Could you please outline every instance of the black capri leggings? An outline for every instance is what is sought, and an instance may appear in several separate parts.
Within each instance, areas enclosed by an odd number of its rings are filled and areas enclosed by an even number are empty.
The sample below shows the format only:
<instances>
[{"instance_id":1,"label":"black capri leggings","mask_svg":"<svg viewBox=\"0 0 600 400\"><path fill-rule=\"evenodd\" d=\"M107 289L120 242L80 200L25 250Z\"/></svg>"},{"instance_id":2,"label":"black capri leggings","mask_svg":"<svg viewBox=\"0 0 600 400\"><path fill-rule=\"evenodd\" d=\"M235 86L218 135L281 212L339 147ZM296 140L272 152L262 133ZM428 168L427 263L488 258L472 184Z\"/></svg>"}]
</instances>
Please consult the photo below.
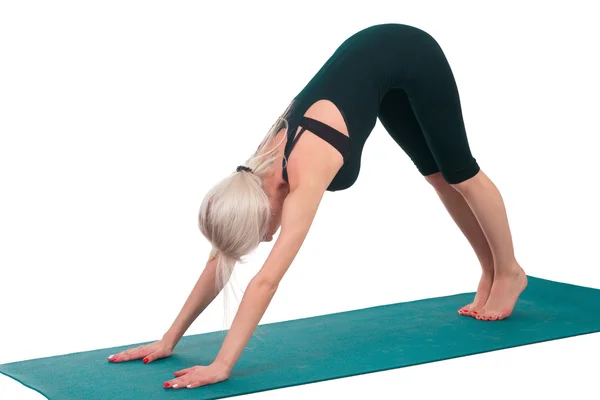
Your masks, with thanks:
<instances>
[{"instance_id":1,"label":"black capri leggings","mask_svg":"<svg viewBox=\"0 0 600 400\"><path fill-rule=\"evenodd\" d=\"M426 176L440 171L446 181L451 184L460 183L476 175L480 169L476 159L472 156L465 129L457 86L451 69L439 45L436 51L428 53L427 59L423 60L413 76L403 88L395 88L388 91L381 101L378 117L385 129L412 160L421 174Z\"/></svg>"}]
</instances>

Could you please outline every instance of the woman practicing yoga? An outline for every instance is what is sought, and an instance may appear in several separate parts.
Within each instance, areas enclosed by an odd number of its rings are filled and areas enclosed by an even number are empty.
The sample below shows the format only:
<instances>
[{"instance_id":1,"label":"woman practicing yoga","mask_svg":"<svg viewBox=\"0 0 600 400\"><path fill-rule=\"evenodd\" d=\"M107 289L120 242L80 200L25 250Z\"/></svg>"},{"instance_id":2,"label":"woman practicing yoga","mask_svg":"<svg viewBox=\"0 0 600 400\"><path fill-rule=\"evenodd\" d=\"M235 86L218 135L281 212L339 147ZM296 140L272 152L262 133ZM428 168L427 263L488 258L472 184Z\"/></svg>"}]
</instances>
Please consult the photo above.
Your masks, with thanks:
<instances>
[{"instance_id":1,"label":"woman practicing yoga","mask_svg":"<svg viewBox=\"0 0 600 400\"><path fill-rule=\"evenodd\" d=\"M488 321L501 320L509 316L527 283L526 275L515 258L510 230L502 198L497 188L481 170L470 150L464 126L458 90L450 67L439 44L427 33L414 27L398 24L380 24L365 29L347 38L290 104L246 163L211 189L202 203L199 215L199 228L213 247L205 268L174 323L160 341L111 356L110 361L119 362L143 358L145 363L169 356L189 326L220 292L229 279L235 264L258 247L261 241L271 241L280 226L281 231L264 265L248 285L238 310L220 351L211 366L197 366L174 373L178 377L164 383L167 388L191 388L226 380L261 319L281 280L303 243L325 191L337 191L351 187L359 175L362 149L378 118L386 130L413 161L418 170L433 187L451 216L472 246L481 265L482 274L474 301L458 310L461 315Z\"/></svg>"}]
</instances>

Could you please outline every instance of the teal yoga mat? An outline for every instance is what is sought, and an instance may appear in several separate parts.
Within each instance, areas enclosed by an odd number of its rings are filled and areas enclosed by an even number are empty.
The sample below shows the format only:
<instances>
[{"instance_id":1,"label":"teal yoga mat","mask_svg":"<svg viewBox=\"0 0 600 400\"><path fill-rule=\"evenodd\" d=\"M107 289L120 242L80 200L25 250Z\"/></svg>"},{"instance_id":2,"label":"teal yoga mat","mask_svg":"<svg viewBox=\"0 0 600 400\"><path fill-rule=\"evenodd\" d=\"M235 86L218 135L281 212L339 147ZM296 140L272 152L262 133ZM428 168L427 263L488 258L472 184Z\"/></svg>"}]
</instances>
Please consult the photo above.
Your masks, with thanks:
<instances>
[{"instance_id":1,"label":"teal yoga mat","mask_svg":"<svg viewBox=\"0 0 600 400\"><path fill-rule=\"evenodd\" d=\"M172 357L145 365L140 361L118 364L108 363L107 356L138 344L18 362L0 365L1 372L40 392L51 400L76 399L92 400L179 399L215 399L397 368L600 331L600 290L561 283L530 277L528 287L522 295L513 314L509 319L498 322L479 321L457 314L457 309L472 300L472 293L413 301L283 322L260 325L257 330L259 338L253 337L233 370L229 380L218 384L192 389L169 390L162 387L163 382L174 377L172 372L195 365L206 365L212 362L220 347L224 336L224 331L186 336L181 340Z\"/></svg>"}]
</instances>

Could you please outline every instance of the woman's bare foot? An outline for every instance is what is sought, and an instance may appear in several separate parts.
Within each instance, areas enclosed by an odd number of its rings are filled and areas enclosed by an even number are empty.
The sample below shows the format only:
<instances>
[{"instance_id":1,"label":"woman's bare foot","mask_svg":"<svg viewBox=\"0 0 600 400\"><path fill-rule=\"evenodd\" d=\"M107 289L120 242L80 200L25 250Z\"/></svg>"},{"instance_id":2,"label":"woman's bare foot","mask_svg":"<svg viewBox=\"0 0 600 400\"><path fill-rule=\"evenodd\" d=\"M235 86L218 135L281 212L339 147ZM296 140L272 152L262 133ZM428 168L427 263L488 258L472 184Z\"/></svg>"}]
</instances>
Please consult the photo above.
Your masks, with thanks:
<instances>
[{"instance_id":1,"label":"woman's bare foot","mask_svg":"<svg viewBox=\"0 0 600 400\"><path fill-rule=\"evenodd\" d=\"M478 313L483 308L487 301L490 295L491 290L493 283L493 274L486 273L484 272L480 280L475 297L473 302L459 309L458 312L460 315L469 316L474 316L472 312Z\"/></svg>"},{"instance_id":2,"label":"woman's bare foot","mask_svg":"<svg viewBox=\"0 0 600 400\"><path fill-rule=\"evenodd\" d=\"M493 321L505 319L510 316L520 295L527 286L527 277L523 269L515 261L515 267L501 275L497 274L495 275L489 298L482 309L472 315L479 320Z\"/></svg>"}]
</instances>

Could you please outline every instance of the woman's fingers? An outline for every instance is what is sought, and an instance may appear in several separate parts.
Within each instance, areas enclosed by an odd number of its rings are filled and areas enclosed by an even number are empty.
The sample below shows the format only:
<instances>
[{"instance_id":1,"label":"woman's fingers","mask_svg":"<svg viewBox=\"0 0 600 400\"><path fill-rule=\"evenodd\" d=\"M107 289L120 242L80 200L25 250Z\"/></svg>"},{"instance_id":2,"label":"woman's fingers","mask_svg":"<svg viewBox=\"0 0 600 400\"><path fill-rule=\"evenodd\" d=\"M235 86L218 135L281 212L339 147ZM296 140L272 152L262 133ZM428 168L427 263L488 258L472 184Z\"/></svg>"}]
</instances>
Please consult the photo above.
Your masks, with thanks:
<instances>
[{"instance_id":1,"label":"woman's fingers","mask_svg":"<svg viewBox=\"0 0 600 400\"><path fill-rule=\"evenodd\" d=\"M185 376L182 376L169 381L166 381L163 385L163 387L173 389L179 389L186 388L188 384L192 383L191 379Z\"/></svg>"},{"instance_id":2,"label":"woman's fingers","mask_svg":"<svg viewBox=\"0 0 600 400\"><path fill-rule=\"evenodd\" d=\"M129 349L108 357L108 360L112 362L124 362L133 360L142 359L145 364L161 358L169 357L172 354L170 349L156 343L149 345L144 345L133 349Z\"/></svg>"},{"instance_id":3,"label":"woman's fingers","mask_svg":"<svg viewBox=\"0 0 600 400\"><path fill-rule=\"evenodd\" d=\"M143 359L144 364L155 360L171 356L172 352L172 348L171 344L161 341L157 341L157 342L140 346L136 348L129 349L108 357L108 360L112 362L123 362L132 360Z\"/></svg>"},{"instance_id":4,"label":"woman's fingers","mask_svg":"<svg viewBox=\"0 0 600 400\"><path fill-rule=\"evenodd\" d=\"M140 346L140 347L124 351L108 357L109 361L114 362L123 362L141 358L145 356L147 352L146 346Z\"/></svg>"},{"instance_id":5,"label":"woman's fingers","mask_svg":"<svg viewBox=\"0 0 600 400\"><path fill-rule=\"evenodd\" d=\"M145 357L144 357L143 361L144 363L148 363L158 359L164 358L168 356L164 350L160 350L152 352Z\"/></svg>"},{"instance_id":6,"label":"woman's fingers","mask_svg":"<svg viewBox=\"0 0 600 400\"><path fill-rule=\"evenodd\" d=\"M195 366L193 367L192 367L178 371L177 371L173 374L178 377L179 377L188 373L196 369L197 367Z\"/></svg>"}]
</instances>

